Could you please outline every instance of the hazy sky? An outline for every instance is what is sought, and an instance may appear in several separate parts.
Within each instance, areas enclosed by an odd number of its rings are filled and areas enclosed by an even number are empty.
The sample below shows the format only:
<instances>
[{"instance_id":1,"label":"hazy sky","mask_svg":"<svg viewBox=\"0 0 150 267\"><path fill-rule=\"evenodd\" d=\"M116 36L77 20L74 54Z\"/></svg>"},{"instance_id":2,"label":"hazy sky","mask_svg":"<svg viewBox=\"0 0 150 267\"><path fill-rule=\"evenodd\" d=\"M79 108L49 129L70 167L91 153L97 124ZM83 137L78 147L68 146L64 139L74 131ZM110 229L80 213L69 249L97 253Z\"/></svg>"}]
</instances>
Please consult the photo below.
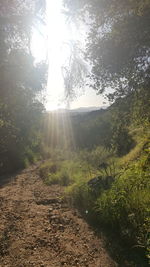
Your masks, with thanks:
<instances>
[{"instance_id":1,"label":"hazy sky","mask_svg":"<svg viewBox=\"0 0 150 267\"><path fill-rule=\"evenodd\" d=\"M70 52L70 49L68 44L70 40L85 42L84 41L86 34L84 29L80 28L80 32L75 26L71 26L66 23L66 19L62 12L62 0L58 0L52 1L47 0L47 27L40 28L41 35L38 31L34 30L33 35L31 49L32 47L32 52L37 62L38 62L48 57L49 63L49 68L48 83L46 93L46 109L48 110L60 108L65 108L64 93L64 86L62 74L62 65L65 64ZM90 88L86 88L83 95L78 97L70 104L70 108L86 107L91 106L102 106L104 101L101 96L97 96L95 91Z\"/></svg>"}]
</instances>

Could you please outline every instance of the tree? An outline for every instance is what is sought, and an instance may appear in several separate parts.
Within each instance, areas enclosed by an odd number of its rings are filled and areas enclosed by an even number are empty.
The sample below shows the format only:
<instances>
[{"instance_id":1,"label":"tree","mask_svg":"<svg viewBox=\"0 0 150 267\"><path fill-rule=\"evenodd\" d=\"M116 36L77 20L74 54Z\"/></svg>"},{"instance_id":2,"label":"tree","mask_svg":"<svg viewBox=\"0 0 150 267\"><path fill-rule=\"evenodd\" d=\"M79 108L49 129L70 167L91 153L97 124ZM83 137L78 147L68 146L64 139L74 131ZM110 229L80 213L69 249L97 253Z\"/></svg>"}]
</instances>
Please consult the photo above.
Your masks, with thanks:
<instances>
[{"instance_id":1,"label":"tree","mask_svg":"<svg viewBox=\"0 0 150 267\"><path fill-rule=\"evenodd\" d=\"M67 101L68 106L70 105L70 101L74 98L77 93L77 91L75 95L75 90L77 90L77 88L82 88L82 87L84 83L84 78L87 72L87 67L84 61L83 62L82 51L80 48L79 43L75 43L74 41L70 41L72 42L68 43L70 50L70 55L68 59L67 59L65 63L62 67L62 72L64 81L65 93L65 98Z\"/></svg>"},{"instance_id":2,"label":"tree","mask_svg":"<svg viewBox=\"0 0 150 267\"><path fill-rule=\"evenodd\" d=\"M28 148L33 149L34 146L38 137L35 133L39 126L40 115L43 109L43 107L40 101L40 93L43 89L46 81L46 65L43 63L35 66L33 57L32 57L30 49L30 43L32 31L32 27L36 25L36 20L42 16L42 8L44 1L30 1L26 0L22 1L16 0L12 1L9 0L0 2L0 31L1 35L0 42L0 116L0 171L8 171L13 169L19 167L26 154Z\"/></svg>"},{"instance_id":3,"label":"tree","mask_svg":"<svg viewBox=\"0 0 150 267\"><path fill-rule=\"evenodd\" d=\"M65 0L65 5L68 9L68 14L72 16L72 18L78 17L78 20L82 18L85 23L90 25L86 45L85 58L92 67L90 78L91 81L89 85L100 93L106 93L110 100L130 94L132 91L136 91L140 87L148 87L150 80L150 2L147 0L113 0L81 0ZM115 90L109 95L107 90L108 86Z\"/></svg>"}]
</instances>

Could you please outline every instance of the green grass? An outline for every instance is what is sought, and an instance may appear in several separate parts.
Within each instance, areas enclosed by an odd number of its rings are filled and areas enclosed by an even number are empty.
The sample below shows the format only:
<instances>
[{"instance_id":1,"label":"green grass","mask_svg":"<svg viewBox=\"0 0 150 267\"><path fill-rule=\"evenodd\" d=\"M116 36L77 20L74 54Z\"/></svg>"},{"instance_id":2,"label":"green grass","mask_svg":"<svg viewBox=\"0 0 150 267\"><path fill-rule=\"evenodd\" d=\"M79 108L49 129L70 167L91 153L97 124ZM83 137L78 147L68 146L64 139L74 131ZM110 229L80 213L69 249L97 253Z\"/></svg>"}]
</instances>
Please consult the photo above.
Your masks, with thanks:
<instances>
[{"instance_id":1,"label":"green grass","mask_svg":"<svg viewBox=\"0 0 150 267\"><path fill-rule=\"evenodd\" d=\"M76 183L80 181L85 177L86 181L87 180L91 178L88 170L87 165L85 162L81 164L81 162L76 160L60 160L56 162L49 160L40 166L40 175L46 183L47 184L49 185L54 184L59 184L65 186L67 186Z\"/></svg>"},{"instance_id":2,"label":"green grass","mask_svg":"<svg viewBox=\"0 0 150 267\"><path fill-rule=\"evenodd\" d=\"M74 205L84 212L88 211L88 216L91 216L91 219L96 217L97 223L102 223L112 229L117 231L124 240L128 243L130 247L137 247L145 250L145 254L150 258L150 241L149 237L150 221L149 217L150 211L150 145L149 138L144 138L129 154L124 157L116 159L116 165L118 165L117 171L120 173L116 175L115 180L110 189L106 190L101 187L98 194L93 194L93 192L86 182L90 179L85 179L85 176L77 180L66 189L66 197L72 205ZM96 216L93 216L94 212Z\"/></svg>"},{"instance_id":3,"label":"green grass","mask_svg":"<svg viewBox=\"0 0 150 267\"><path fill-rule=\"evenodd\" d=\"M132 164L129 169L124 172L114 183L111 189L105 192L97 199L96 203L96 207L98 214L100 220L107 224L112 226L112 228L118 228L120 233L125 239L130 241L132 246L138 246L145 249L147 254L149 249L148 240L148 231L150 228L149 214L150 210L150 177L149 172L150 170L148 166L146 167L146 159L144 154L141 159L136 163ZM145 160L145 165L143 164ZM142 168L147 168L147 169Z\"/></svg>"},{"instance_id":4,"label":"green grass","mask_svg":"<svg viewBox=\"0 0 150 267\"><path fill-rule=\"evenodd\" d=\"M146 255L150 257L149 252L150 248L149 243L150 242L148 237L150 226L149 214L150 210L150 143L149 138L143 138L127 155L121 158L114 158L113 152L110 158L108 152L100 148L91 152L85 151L75 155L71 160L58 160L54 162L50 160L40 166L40 174L47 185L55 184L59 184L66 187L65 192L65 198L70 204L76 206L83 213L87 213L91 221L96 219L97 223L106 225L119 233L122 238L128 243L130 247L138 247L145 250ZM96 176L100 176L103 182L110 175L115 181L106 189L101 182L97 186L96 191L88 185L88 181ZM106 171L96 166L104 162L108 164ZM101 153L105 153L102 156ZM98 158L96 162L96 157Z\"/></svg>"},{"instance_id":5,"label":"green grass","mask_svg":"<svg viewBox=\"0 0 150 267\"><path fill-rule=\"evenodd\" d=\"M138 137L136 141L137 142L136 146L126 155L119 159L118 160L118 164L122 166L123 166L127 165L131 163L131 161L133 161L137 160L140 156L144 146L146 144L147 140L147 138L139 139Z\"/></svg>"}]
</instances>

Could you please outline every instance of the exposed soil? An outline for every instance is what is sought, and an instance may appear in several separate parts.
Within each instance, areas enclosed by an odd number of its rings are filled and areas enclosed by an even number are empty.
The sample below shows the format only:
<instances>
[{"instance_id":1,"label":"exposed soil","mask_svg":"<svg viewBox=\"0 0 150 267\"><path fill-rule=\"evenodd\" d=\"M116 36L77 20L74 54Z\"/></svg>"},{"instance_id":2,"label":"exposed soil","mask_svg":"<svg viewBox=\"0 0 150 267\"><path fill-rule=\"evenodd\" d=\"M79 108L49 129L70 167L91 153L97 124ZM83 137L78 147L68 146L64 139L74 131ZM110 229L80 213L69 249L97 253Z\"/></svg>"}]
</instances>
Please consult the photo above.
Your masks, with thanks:
<instances>
[{"instance_id":1,"label":"exposed soil","mask_svg":"<svg viewBox=\"0 0 150 267\"><path fill-rule=\"evenodd\" d=\"M119 265L110 257L104 246L104 241L95 236L94 232L82 218L75 209L71 209L62 199L63 187L55 186L46 186L40 178L38 172L38 166L33 166L19 174L7 184L3 185L0 189L0 266L19 267L27 266L28 267L32 266L41 267L59 267L63 266L72 267L78 266L83 267L115 267Z\"/></svg>"}]
</instances>

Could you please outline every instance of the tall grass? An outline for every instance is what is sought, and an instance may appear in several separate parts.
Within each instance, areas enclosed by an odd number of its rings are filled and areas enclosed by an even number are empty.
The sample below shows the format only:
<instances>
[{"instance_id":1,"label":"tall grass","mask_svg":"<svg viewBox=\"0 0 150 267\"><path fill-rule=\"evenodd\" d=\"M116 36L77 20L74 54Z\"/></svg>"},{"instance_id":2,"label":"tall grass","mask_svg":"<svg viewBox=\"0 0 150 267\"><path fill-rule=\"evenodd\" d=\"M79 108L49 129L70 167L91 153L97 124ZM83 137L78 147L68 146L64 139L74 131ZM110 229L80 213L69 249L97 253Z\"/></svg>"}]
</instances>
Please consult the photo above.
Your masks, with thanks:
<instances>
[{"instance_id":1,"label":"tall grass","mask_svg":"<svg viewBox=\"0 0 150 267\"><path fill-rule=\"evenodd\" d=\"M88 216L93 216L95 213L97 222L103 223L114 230L115 229L126 241L130 247L137 247L145 250L146 255L150 258L150 240L149 238L150 220L150 152L149 141L148 140L137 146L136 151L130 152L128 156L122 158L122 162L126 162L128 164L128 168L124 167L123 164L120 164L120 159L116 159L116 164L118 164L117 173L114 172L115 179L110 188L104 187L103 178L104 180L109 176L101 170L99 170L101 181L93 188L88 185L88 179L81 178L81 179L75 182L66 189L66 194L71 204L75 205L83 212L88 212ZM111 161L106 157L107 164L111 164ZM137 153L139 155L133 159L132 155Z\"/></svg>"},{"instance_id":2,"label":"tall grass","mask_svg":"<svg viewBox=\"0 0 150 267\"><path fill-rule=\"evenodd\" d=\"M80 181L85 177L90 179L88 170L87 165L85 162L81 164L80 160L74 159L74 161L72 160L62 160L54 161L50 160L46 162L40 166L40 175L44 180L47 184L51 185L52 184L58 184L66 186L69 185L73 184Z\"/></svg>"},{"instance_id":3,"label":"tall grass","mask_svg":"<svg viewBox=\"0 0 150 267\"><path fill-rule=\"evenodd\" d=\"M150 209L150 156L149 139L143 141L127 155L121 158L115 158L113 152L99 147L90 152L86 150L74 155L68 160L62 158L56 161L50 160L39 167L41 176L48 185L55 184L66 186L65 193L65 198L71 205L75 205L81 212L86 214L93 221L96 217L97 223L106 225L110 228L117 231L131 247L137 247L145 249L147 256L150 256L149 253L150 247L148 235L149 235L150 223L149 215Z\"/></svg>"}]
</instances>

